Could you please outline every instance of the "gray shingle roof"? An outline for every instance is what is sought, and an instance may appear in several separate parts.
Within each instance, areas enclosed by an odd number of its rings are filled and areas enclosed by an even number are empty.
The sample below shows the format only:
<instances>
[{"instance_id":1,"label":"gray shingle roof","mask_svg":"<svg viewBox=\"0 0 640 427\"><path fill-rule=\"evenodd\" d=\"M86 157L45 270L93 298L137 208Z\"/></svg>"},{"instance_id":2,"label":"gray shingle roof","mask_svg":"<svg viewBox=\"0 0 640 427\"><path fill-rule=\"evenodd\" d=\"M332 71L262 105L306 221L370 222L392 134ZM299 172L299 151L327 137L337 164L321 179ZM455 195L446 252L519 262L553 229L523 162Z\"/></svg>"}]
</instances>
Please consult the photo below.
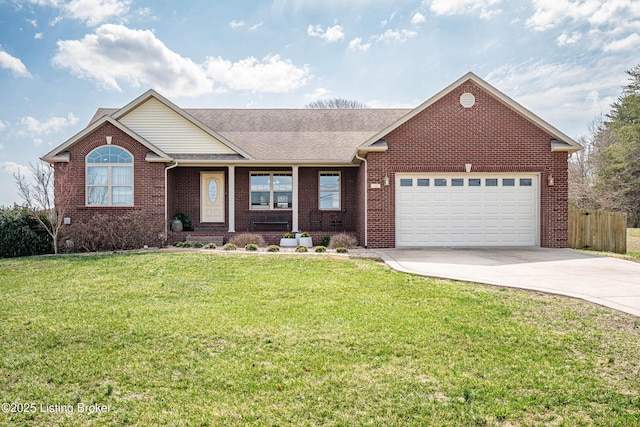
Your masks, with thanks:
<instances>
[{"instance_id":1,"label":"gray shingle roof","mask_svg":"<svg viewBox=\"0 0 640 427\"><path fill-rule=\"evenodd\" d=\"M258 160L349 161L357 147L380 131L411 111L410 109L182 109L187 113ZM113 115L118 109L99 109L93 117L92 122L105 115Z\"/></svg>"}]
</instances>

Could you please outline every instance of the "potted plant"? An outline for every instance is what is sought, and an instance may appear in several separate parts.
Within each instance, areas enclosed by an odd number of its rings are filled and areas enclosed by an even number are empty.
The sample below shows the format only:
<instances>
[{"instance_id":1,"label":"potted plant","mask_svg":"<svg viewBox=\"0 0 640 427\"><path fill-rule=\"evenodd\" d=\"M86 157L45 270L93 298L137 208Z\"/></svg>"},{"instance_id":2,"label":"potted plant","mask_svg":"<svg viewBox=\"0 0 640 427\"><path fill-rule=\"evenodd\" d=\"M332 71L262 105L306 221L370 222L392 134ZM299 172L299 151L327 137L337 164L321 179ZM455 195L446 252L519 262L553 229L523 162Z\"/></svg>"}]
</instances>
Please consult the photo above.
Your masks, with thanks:
<instances>
[{"instance_id":1,"label":"potted plant","mask_svg":"<svg viewBox=\"0 0 640 427\"><path fill-rule=\"evenodd\" d=\"M308 232L304 232L300 234L298 245L302 245L308 247L312 247L312 239L309 233Z\"/></svg>"},{"instance_id":2,"label":"potted plant","mask_svg":"<svg viewBox=\"0 0 640 427\"><path fill-rule=\"evenodd\" d=\"M295 235L291 233L287 232L282 237L280 241L280 247L296 247L297 245Z\"/></svg>"}]
</instances>

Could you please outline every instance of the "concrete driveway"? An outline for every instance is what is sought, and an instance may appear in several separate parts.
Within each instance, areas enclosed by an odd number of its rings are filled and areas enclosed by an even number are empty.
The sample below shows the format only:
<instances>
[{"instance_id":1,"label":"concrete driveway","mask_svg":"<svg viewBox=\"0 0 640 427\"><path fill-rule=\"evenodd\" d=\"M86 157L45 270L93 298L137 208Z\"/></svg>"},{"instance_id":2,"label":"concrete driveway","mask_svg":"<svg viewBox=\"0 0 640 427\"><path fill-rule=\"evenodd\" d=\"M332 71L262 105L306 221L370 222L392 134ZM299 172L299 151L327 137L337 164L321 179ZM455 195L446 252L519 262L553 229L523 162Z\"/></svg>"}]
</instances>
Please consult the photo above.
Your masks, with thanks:
<instances>
[{"instance_id":1,"label":"concrete driveway","mask_svg":"<svg viewBox=\"0 0 640 427\"><path fill-rule=\"evenodd\" d=\"M397 270L427 276L533 290L579 298L635 315L640 317L640 264L613 258L588 254L570 249L524 248L436 248L434 249L392 249L376 251L388 265Z\"/></svg>"}]
</instances>

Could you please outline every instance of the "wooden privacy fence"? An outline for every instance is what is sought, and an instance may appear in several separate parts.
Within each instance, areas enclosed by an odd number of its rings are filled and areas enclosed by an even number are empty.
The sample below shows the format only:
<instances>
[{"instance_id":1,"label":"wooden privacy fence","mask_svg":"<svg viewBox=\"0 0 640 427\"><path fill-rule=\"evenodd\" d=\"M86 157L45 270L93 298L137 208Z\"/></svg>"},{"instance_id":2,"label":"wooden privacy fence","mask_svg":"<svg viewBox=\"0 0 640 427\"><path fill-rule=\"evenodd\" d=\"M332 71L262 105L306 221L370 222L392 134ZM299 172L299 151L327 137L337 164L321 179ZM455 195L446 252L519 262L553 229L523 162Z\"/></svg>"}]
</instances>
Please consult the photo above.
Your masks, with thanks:
<instances>
[{"instance_id":1,"label":"wooden privacy fence","mask_svg":"<svg viewBox=\"0 0 640 427\"><path fill-rule=\"evenodd\" d=\"M598 210L576 209L570 208L569 213L568 236L568 244L570 248L621 253L626 253L626 245L627 241L626 230L627 221L626 217L626 213L614 212L609 212Z\"/></svg>"}]
</instances>

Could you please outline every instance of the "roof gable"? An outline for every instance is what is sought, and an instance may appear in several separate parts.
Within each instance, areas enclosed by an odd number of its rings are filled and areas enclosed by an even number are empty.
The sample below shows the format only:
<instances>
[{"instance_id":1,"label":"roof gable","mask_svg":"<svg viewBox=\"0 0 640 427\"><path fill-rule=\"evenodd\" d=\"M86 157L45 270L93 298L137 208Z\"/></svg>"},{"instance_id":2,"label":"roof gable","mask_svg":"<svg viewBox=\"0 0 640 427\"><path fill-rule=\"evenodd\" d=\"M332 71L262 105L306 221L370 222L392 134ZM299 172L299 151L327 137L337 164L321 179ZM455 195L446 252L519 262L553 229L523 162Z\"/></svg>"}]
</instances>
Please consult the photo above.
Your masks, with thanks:
<instances>
[{"instance_id":1,"label":"roof gable","mask_svg":"<svg viewBox=\"0 0 640 427\"><path fill-rule=\"evenodd\" d=\"M551 149L554 151L562 151L573 152L581 150L582 146L577 142L530 111L473 73L469 72L418 106L400 119L374 135L359 147L359 151L368 151L378 141L383 138L388 134L413 118L419 114L467 81L471 81L480 87L500 102L552 136Z\"/></svg>"},{"instance_id":2,"label":"roof gable","mask_svg":"<svg viewBox=\"0 0 640 427\"><path fill-rule=\"evenodd\" d=\"M165 152L152 144L144 138L133 131L121 123L108 116L102 116L102 117L94 121L88 126L48 153L41 157L42 160L51 163L59 161L65 157L60 157L60 154L85 137L89 135L102 126L107 123L109 123L119 129L150 150L155 155L156 161L170 161L171 159Z\"/></svg>"},{"instance_id":3,"label":"roof gable","mask_svg":"<svg viewBox=\"0 0 640 427\"><path fill-rule=\"evenodd\" d=\"M246 158L251 157L224 137L201 122L151 89L126 106L112 114L114 118L133 130L167 153L196 154L218 154L223 155L238 154Z\"/></svg>"}]
</instances>

